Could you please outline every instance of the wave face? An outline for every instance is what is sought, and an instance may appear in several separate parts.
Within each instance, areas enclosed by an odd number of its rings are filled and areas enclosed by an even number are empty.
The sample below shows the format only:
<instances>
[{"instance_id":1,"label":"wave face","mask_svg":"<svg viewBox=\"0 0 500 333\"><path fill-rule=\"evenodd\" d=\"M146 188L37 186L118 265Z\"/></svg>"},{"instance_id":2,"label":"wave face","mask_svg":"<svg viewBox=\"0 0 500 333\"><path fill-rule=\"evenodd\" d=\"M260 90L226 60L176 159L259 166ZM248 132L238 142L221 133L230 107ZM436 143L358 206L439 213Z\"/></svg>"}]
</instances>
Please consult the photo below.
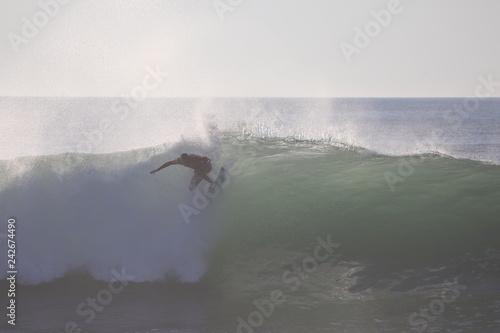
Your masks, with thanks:
<instances>
[{"instance_id":1,"label":"wave face","mask_svg":"<svg viewBox=\"0 0 500 333\"><path fill-rule=\"evenodd\" d=\"M108 133L99 132L93 125L101 120L95 110L111 104L106 98L86 102L93 106L86 116L75 115L69 132L58 127L68 114L62 112L68 105L83 108L81 100L68 99L55 101L29 101L30 108L47 111L47 117L36 116L31 124L26 116L26 128L39 128L26 136L35 143L31 157L13 157L12 148L0 165L0 219L6 220L13 215L17 221L19 283L40 284L72 274L88 274L94 279L107 281L114 278L113 272L125 270L135 282L178 280L182 282L219 281L238 294L244 281L259 290L264 280L279 281L291 258L307 258L318 237L330 237L341 246L337 253L345 264L342 271L335 265L326 275L357 275L346 285L336 287L339 292L372 289L383 284L377 275L407 291L421 286L409 277L402 288L406 268L419 267L432 277L437 268L446 267L438 272L466 271L465 253L477 256L498 246L500 181L497 101L481 101L481 114L463 114L445 113L457 100L253 100L147 100L137 114L115 114L119 119L114 130ZM221 195L208 204L187 189L193 171L175 165L152 176L149 171L184 152L192 152L212 157L216 171L225 164L231 172L230 182ZM81 132L86 139L88 152L79 151ZM2 110L12 108L18 101L2 100ZM0 261L0 278L5 278L6 262ZM0 250L6 254L6 238L0 238ZM20 137L4 133L13 145ZM375 262L385 272L369 270ZM57 102L60 109L51 111L50 106ZM90 127L84 127L89 119L94 119ZM146 142L160 144L152 149ZM161 112L167 105L174 110ZM26 151L21 143L18 151Z\"/></svg>"},{"instance_id":2,"label":"wave face","mask_svg":"<svg viewBox=\"0 0 500 333\"><path fill-rule=\"evenodd\" d=\"M344 299L359 296L358 292L379 290L408 291L425 289L448 278L459 276L471 288L477 281L480 270L478 263L488 263L490 267L481 271L486 275L497 276L500 271L498 242L500 233L498 197L500 198L500 168L496 165L457 159L437 154L427 154L399 157L381 155L362 149L350 147L335 147L308 142L296 142L277 140L259 140L244 143L233 153L239 157L244 169L229 187L231 195L224 196L223 204L229 217L228 236L219 247L227 265L223 270L235 281L245 281L246 287L236 282L235 290L255 290L247 284L256 283L255 291L262 288L261 283L283 286L282 274L292 265L313 256L318 237L325 239L329 237L340 246L335 251L335 259L323 266L309 290L310 301L317 300L313 292L330 294L332 298ZM491 286L490 292L500 293L498 287Z\"/></svg>"},{"instance_id":3,"label":"wave face","mask_svg":"<svg viewBox=\"0 0 500 333\"><path fill-rule=\"evenodd\" d=\"M24 284L37 284L54 280L71 273L88 272L94 279L107 280L113 279L113 271L125 270L136 282L155 281L171 278L185 282L197 282L208 272L218 275L222 264L223 275L235 283L249 279L234 277L270 274L279 281L285 259L310 255L317 237L329 237L341 245L338 255L367 264L382 263L387 268L446 266L451 269L460 269L464 254L496 247L500 233L499 224L500 170L498 166L437 155L418 155L407 157L391 157L352 147L340 147L304 141L257 139L226 133L219 141L218 149L191 142L168 146L117 153L93 155L65 154L15 159L1 163L2 174L6 175L1 185L1 204L2 220L14 215L17 221L18 265L19 281ZM227 187L208 205L187 190L192 171L176 165L151 176L149 171L185 151L194 151L214 156L214 170L227 163L231 174ZM2 261L0 271L5 275L6 263ZM358 278L357 288L364 288ZM269 269L270 261L275 269Z\"/></svg>"}]
</instances>

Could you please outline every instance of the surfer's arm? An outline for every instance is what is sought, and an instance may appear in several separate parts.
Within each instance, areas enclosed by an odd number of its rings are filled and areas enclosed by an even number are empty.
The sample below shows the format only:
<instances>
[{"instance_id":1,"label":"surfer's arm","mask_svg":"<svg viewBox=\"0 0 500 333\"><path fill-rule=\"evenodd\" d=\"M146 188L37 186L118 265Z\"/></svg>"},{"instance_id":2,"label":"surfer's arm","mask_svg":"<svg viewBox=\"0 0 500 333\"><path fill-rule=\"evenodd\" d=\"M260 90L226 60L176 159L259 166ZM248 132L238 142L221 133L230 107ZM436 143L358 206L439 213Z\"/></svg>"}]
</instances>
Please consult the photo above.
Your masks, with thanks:
<instances>
[{"instance_id":1,"label":"surfer's arm","mask_svg":"<svg viewBox=\"0 0 500 333\"><path fill-rule=\"evenodd\" d=\"M165 163L158 168L150 172L150 174L152 174L161 170L171 165L179 164L178 161L178 159L171 161Z\"/></svg>"}]
</instances>

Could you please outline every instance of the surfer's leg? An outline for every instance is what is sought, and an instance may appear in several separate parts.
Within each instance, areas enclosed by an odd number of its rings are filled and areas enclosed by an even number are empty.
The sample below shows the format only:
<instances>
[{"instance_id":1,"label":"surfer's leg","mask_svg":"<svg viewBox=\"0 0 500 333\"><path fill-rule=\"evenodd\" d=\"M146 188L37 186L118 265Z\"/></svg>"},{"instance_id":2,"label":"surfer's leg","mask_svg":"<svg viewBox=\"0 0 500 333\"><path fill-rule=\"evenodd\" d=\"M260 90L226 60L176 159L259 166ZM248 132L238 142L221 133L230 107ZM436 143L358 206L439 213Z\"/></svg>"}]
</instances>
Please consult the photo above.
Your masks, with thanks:
<instances>
[{"instance_id":1,"label":"surfer's leg","mask_svg":"<svg viewBox=\"0 0 500 333\"><path fill-rule=\"evenodd\" d=\"M204 178L207 182L212 183L213 183L213 180L206 174L203 175L203 180Z\"/></svg>"},{"instance_id":2,"label":"surfer's leg","mask_svg":"<svg viewBox=\"0 0 500 333\"><path fill-rule=\"evenodd\" d=\"M191 180L189 189L192 191L201 181L204 178L199 174L195 173L192 178Z\"/></svg>"}]
</instances>

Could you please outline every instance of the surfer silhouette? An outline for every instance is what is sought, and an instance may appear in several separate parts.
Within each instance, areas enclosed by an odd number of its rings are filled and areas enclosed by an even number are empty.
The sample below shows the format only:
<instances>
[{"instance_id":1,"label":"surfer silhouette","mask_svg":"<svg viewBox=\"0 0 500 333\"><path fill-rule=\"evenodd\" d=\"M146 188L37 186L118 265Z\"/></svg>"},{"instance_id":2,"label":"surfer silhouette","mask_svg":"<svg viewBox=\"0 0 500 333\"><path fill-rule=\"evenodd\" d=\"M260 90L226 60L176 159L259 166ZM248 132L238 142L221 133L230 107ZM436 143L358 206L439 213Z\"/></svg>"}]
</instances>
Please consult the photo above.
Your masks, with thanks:
<instances>
[{"instance_id":1,"label":"surfer silhouette","mask_svg":"<svg viewBox=\"0 0 500 333\"><path fill-rule=\"evenodd\" d=\"M189 168L194 169L194 174L191 180L189 189L193 191L194 189L201 181L203 179L212 184L214 183L207 174L212 170L211 159L207 157L199 156L201 155L183 153L180 157L174 160L165 163L158 168L150 172L151 175L171 165L182 165Z\"/></svg>"}]
</instances>

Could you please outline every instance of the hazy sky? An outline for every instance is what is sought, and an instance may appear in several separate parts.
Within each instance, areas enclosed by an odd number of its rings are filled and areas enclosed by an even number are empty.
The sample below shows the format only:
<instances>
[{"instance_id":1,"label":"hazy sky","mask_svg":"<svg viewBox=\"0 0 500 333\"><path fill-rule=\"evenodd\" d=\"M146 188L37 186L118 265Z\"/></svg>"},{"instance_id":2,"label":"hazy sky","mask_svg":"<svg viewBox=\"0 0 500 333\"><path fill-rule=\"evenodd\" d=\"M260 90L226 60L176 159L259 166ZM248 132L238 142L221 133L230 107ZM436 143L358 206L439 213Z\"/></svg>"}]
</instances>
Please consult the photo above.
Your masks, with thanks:
<instances>
[{"instance_id":1,"label":"hazy sky","mask_svg":"<svg viewBox=\"0 0 500 333\"><path fill-rule=\"evenodd\" d=\"M473 96L480 76L490 76L500 82L500 0L400 0L342 0L108 0L70 0L12 1L0 0L0 96L121 96L130 94L175 97L207 97L281 96L285 97L320 96L332 97L349 96L399 97L426 96ZM500 87L492 96L500 97ZM360 33L367 30L371 37Z\"/></svg>"}]
</instances>

